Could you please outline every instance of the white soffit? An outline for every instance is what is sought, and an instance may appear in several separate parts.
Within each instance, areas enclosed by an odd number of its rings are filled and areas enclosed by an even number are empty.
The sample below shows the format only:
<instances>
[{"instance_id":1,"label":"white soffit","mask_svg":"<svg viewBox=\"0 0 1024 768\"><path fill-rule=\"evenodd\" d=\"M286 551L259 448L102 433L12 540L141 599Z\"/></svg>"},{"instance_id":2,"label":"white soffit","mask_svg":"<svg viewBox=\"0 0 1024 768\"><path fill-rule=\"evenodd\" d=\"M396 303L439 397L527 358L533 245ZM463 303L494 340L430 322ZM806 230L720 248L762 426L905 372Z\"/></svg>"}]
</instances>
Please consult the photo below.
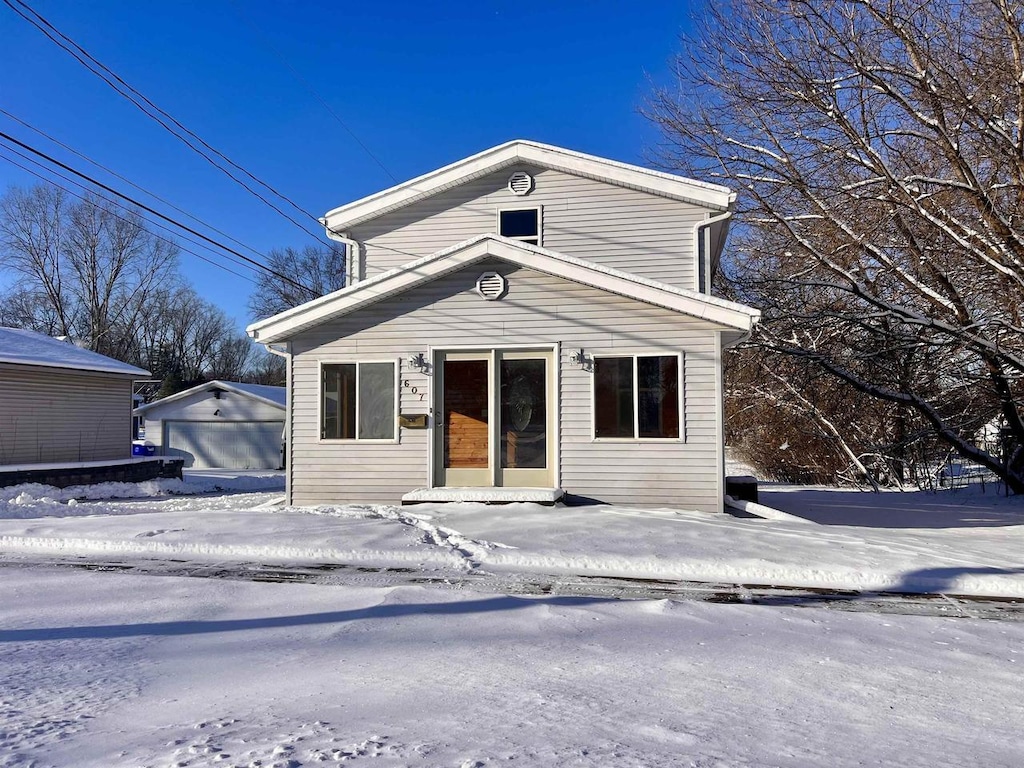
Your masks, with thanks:
<instances>
[{"instance_id":1,"label":"white soffit","mask_svg":"<svg viewBox=\"0 0 1024 768\"><path fill-rule=\"evenodd\" d=\"M521 163L556 170L722 211L727 211L735 200L735 194L725 187L646 168L530 141L516 140L495 147L385 190L329 211L320 221L328 228L339 233L364 222L506 167Z\"/></svg>"},{"instance_id":2,"label":"white soffit","mask_svg":"<svg viewBox=\"0 0 1024 768\"><path fill-rule=\"evenodd\" d=\"M374 277L248 326L247 331L254 340L266 344L290 338L303 331L436 279L491 256L531 269L711 322L726 328L749 331L760 317L760 311L733 302L661 283L546 249L492 234L478 236Z\"/></svg>"}]
</instances>

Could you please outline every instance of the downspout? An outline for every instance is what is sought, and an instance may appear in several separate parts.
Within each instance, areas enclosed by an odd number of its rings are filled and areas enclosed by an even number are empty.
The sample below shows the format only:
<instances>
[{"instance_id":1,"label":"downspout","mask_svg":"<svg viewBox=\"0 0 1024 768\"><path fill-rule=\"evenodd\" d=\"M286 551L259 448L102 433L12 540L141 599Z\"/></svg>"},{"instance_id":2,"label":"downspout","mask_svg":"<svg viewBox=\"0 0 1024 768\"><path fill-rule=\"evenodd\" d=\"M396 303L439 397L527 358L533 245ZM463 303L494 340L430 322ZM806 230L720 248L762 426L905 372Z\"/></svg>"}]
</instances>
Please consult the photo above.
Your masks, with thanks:
<instances>
[{"instance_id":1,"label":"downspout","mask_svg":"<svg viewBox=\"0 0 1024 768\"><path fill-rule=\"evenodd\" d=\"M319 219L320 223L324 226L327 237L332 240L344 244L346 255L346 278L345 282L347 287L359 281L360 277L359 269L361 265L359 264L360 244L355 240L333 230L328 226L326 217Z\"/></svg>"},{"instance_id":2,"label":"downspout","mask_svg":"<svg viewBox=\"0 0 1024 768\"><path fill-rule=\"evenodd\" d=\"M293 465L292 454L293 441L291 433L292 425L292 355L290 342L286 342L282 348L269 343L262 344L269 353L286 359L286 415L284 431L282 437L284 442L285 454L284 458L286 486L285 502L288 506L292 504L292 469Z\"/></svg>"},{"instance_id":3,"label":"downspout","mask_svg":"<svg viewBox=\"0 0 1024 768\"><path fill-rule=\"evenodd\" d=\"M733 213L731 210L708 219L697 222L694 226L695 263L697 267L697 273L695 277L696 291L710 295L711 291L711 277L710 273L711 259L710 226L726 221L732 217Z\"/></svg>"}]
</instances>

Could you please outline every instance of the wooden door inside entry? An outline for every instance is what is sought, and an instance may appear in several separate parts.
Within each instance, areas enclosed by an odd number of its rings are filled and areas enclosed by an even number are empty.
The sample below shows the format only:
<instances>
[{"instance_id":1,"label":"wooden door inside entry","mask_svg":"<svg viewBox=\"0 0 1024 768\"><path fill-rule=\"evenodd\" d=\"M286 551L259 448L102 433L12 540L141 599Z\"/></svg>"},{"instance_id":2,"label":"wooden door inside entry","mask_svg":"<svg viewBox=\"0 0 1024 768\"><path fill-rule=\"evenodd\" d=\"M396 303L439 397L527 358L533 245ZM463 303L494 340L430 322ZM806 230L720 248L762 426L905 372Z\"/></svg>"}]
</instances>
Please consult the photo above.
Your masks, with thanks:
<instances>
[{"instance_id":1,"label":"wooden door inside entry","mask_svg":"<svg viewBox=\"0 0 1024 768\"><path fill-rule=\"evenodd\" d=\"M549 350L487 350L476 352L439 352L434 363L437 378L435 412L435 485L451 487L468 486L552 487L554 474L555 437L554 354Z\"/></svg>"},{"instance_id":2,"label":"wooden door inside entry","mask_svg":"<svg viewBox=\"0 0 1024 768\"><path fill-rule=\"evenodd\" d=\"M487 357L474 357L448 353L441 363L441 401L440 412L441 438L441 486L490 486L489 436L491 360Z\"/></svg>"}]
</instances>

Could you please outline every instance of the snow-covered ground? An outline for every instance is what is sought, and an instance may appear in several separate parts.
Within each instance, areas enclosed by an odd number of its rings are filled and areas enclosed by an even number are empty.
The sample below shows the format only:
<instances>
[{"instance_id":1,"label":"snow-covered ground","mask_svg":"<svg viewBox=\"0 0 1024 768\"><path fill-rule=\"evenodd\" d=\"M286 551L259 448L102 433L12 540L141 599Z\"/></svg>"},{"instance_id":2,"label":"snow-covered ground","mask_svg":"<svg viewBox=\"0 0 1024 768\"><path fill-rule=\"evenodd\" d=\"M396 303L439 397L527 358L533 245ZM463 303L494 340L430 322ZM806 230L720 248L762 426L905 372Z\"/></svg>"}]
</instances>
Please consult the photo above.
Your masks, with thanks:
<instances>
[{"instance_id":1,"label":"snow-covered ground","mask_svg":"<svg viewBox=\"0 0 1024 768\"><path fill-rule=\"evenodd\" d=\"M761 498L797 519L755 520L663 509L454 506L280 508L280 476L255 474L240 478L209 473L175 481L83 491L24 486L0 492L0 766L296 766L340 763L383 766L787 766L1024 764L1024 623L682 601L520 596L458 588L270 583L81 571L45 565L80 561L169 562L187 573L190 563L349 564L407 569L410 575L498 574L592 575L1024 595L1024 506L989 493L845 495L820 489L769 489ZM843 525L836 508L860 515L857 526Z\"/></svg>"},{"instance_id":2,"label":"snow-covered ground","mask_svg":"<svg viewBox=\"0 0 1024 768\"><path fill-rule=\"evenodd\" d=\"M1024 504L977 488L938 493L869 493L787 488L763 492L762 500L791 514L782 520L746 519L678 510L597 506L552 508L535 505L425 504L407 507L355 506L288 508L273 505L280 496L280 475L239 476L190 475L185 481L154 481L137 485L145 499L76 500L81 494L130 496L133 486L59 490L28 486L0 490L0 553L80 555L241 561L349 563L503 573L567 574L833 589L926 592L1024 598ZM836 523L845 514L859 525L816 524L814 518ZM238 488L252 492L212 494L213 488Z\"/></svg>"},{"instance_id":3,"label":"snow-covered ground","mask_svg":"<svg viewBox=\"0 0 1024 768\"><path fill-rule=\"evenodd\" d=\"M314 765L465 766L1020 766L1024 760L1023 624L669 601L515 597L417 587L375 589L5 569L2 574L2 628L0 632L0 764L7 766L310 766Z\"/></svg>"}]
</instances>

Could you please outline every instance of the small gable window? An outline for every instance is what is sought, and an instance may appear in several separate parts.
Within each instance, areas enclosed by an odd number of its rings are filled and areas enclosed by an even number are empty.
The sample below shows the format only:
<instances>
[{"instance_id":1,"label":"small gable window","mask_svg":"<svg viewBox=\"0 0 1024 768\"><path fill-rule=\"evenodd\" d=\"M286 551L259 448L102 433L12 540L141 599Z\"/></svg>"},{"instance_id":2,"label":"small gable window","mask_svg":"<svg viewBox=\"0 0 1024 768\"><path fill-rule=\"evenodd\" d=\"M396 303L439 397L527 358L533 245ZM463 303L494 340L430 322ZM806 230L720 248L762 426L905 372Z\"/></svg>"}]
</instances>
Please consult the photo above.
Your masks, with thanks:
<instances>
[{"instance_id":1,"label":"small gable window","mask_svg":"<svg viewBox=\"0 0 1024 768\"><path fill-rule=\"evenodd\" d=\"M498 233L503 236L535 245L541 245L541 210L538 206L533 208L509 209L498 210Z\"/></svg>"}]
</instances>

